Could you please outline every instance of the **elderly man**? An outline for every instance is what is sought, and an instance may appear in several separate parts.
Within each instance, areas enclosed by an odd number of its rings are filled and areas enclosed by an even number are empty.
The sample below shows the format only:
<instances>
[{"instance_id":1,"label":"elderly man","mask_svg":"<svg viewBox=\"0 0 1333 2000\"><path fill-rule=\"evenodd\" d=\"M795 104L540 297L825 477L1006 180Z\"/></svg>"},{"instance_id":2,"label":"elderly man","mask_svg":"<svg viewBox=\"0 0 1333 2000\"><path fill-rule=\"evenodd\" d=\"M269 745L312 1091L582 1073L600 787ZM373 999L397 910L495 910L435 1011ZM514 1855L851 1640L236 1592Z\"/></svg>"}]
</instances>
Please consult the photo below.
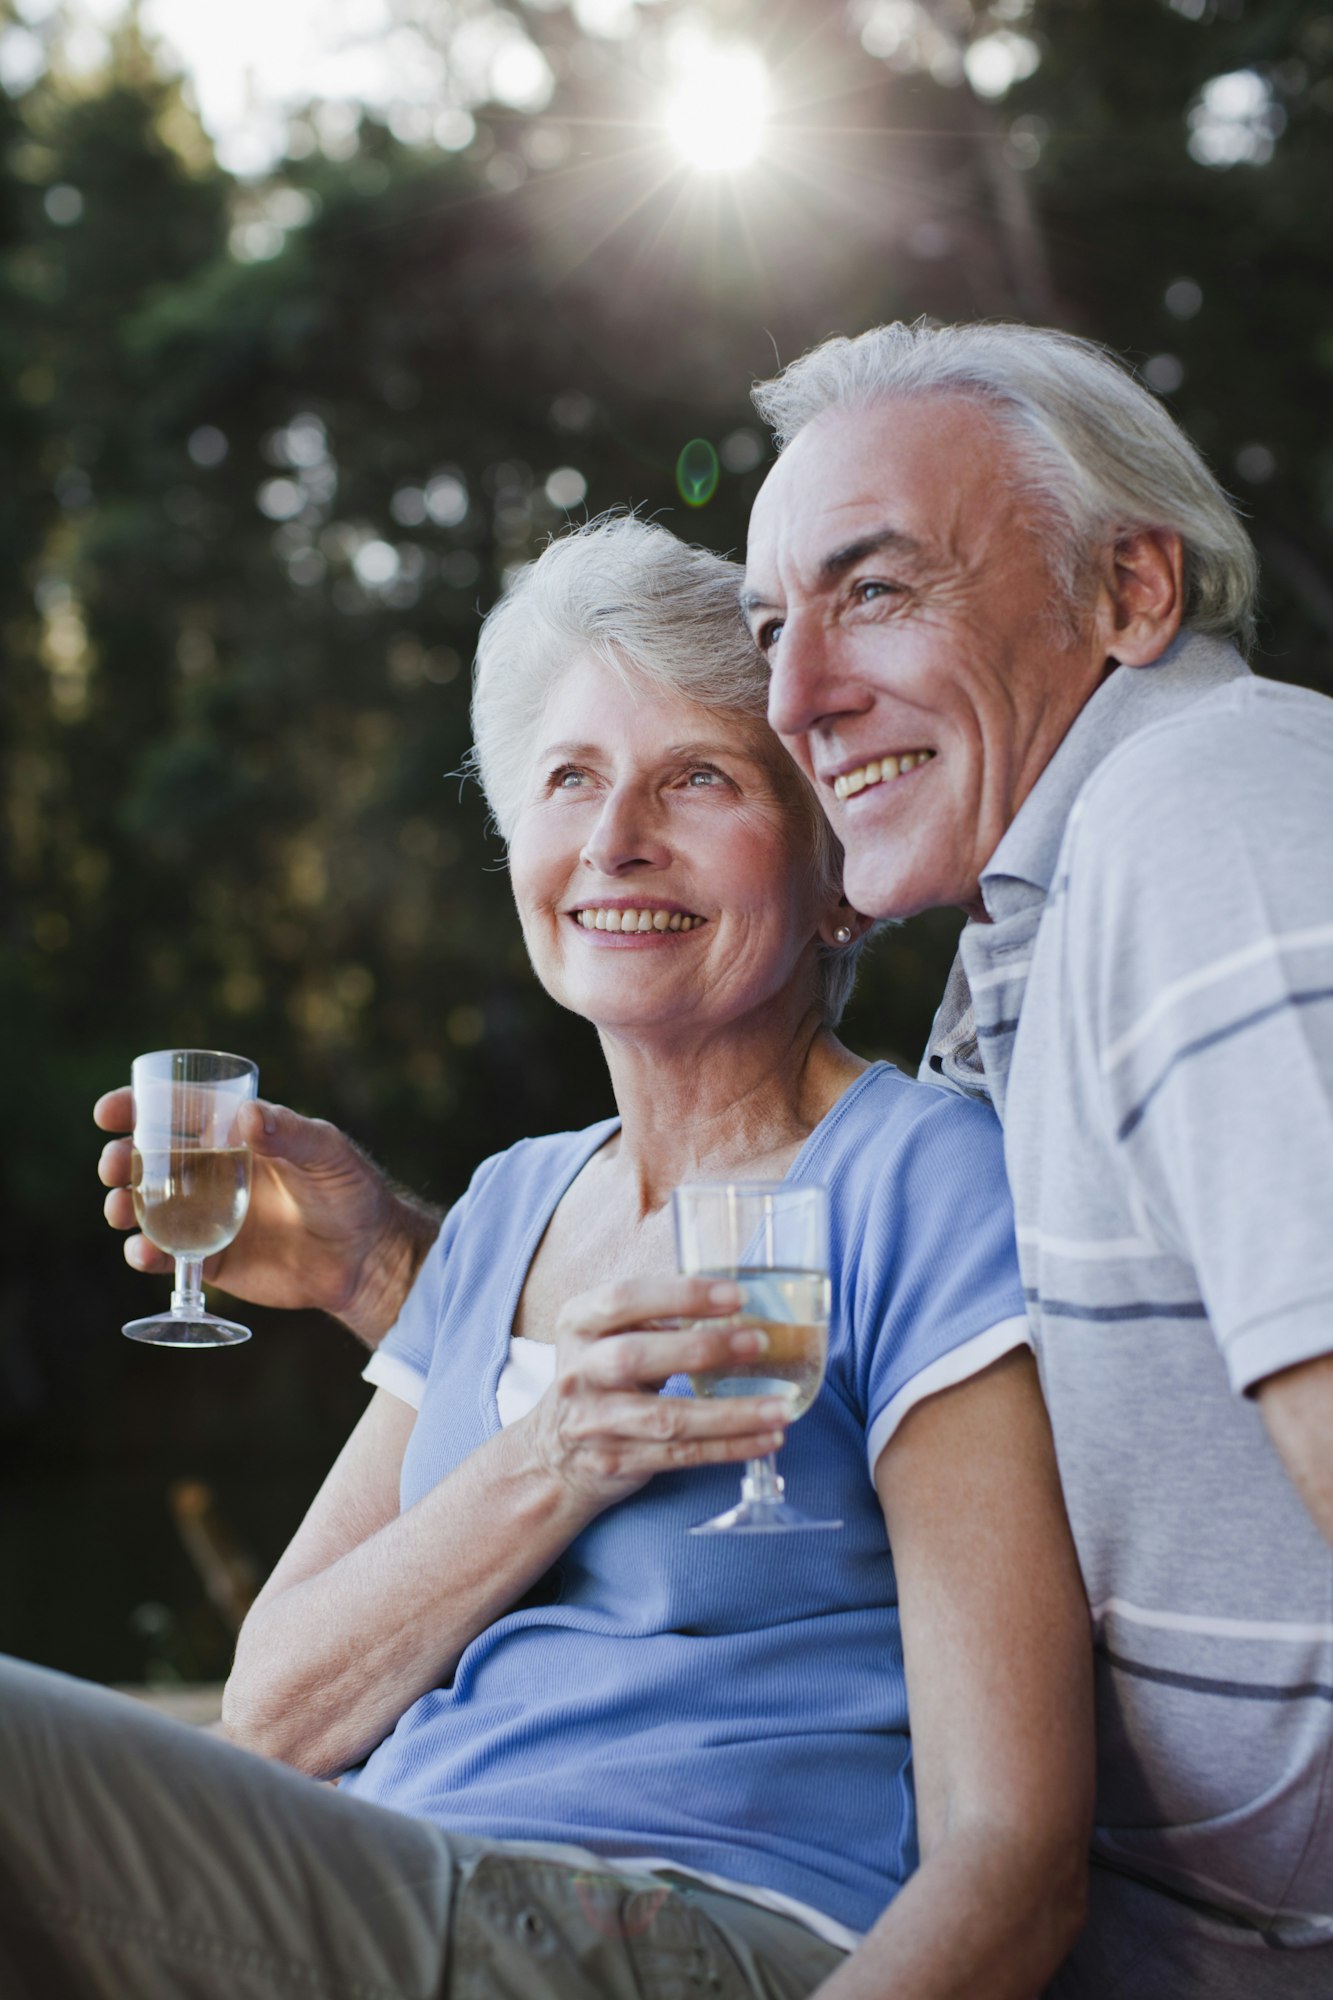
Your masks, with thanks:
<instances>
[{"instance_id":1,"label":"elderly man","mask_svg":"<svg viewBox=\"0 0 1333 2000\"><path fill-rule=\"evenodd\" d=\"M1237 649L1251 629L1255 558L1224 494L1163 409L1097 348L1050 331L897 326L825 344L755 395L784 447L752 515L745 611L772 670L770 720L817 788L847 853L847 896L864 912L901 918L952 903L969 915L923 1073L991 1100L1003 1119L1023 1272L1070 1512L1095 1622L1101 1755L1092 1915L1056 1992L1147 2000L1333 1994L1333 861L1333 702L1251 676Z\"/></svg>"}]
</instances>

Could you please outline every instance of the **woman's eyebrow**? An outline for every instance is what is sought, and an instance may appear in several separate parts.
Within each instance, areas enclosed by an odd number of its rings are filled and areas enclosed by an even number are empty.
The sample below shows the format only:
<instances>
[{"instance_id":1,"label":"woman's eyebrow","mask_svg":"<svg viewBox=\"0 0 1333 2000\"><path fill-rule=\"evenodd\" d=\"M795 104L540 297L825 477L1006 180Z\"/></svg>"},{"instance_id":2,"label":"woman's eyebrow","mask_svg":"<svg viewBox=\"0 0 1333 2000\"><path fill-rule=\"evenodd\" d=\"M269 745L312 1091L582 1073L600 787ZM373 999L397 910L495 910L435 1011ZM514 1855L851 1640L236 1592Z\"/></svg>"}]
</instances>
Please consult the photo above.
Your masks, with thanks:
<instances>
[{"instance_id":1,"label":"woman's eyebrow","mask_svg":"<svg viewBox=\"0 0 1333 2000\"><path fill-rule=\"evenodd\" d=\"M762 761L758 752L729 740L699 739L663 746L657 754L663 762L671 763L724 757L752 762ZM590 741L571 741L554 742L539 753L540 763L569 759L592 759L604 754L604 747Z\"/></svg>"},{"instance_id":2,"label":"woman's eyebrow","mask_svg":"<svg viewBox=\"0 0 1333 2000\"><path fill-rule=\"evenodd\" d=\"M733 742L701 739L664 747L661 753L664 762L681 762L722 758L757 763L763 761L758 752Z\"/></svg>"}]
</instances>

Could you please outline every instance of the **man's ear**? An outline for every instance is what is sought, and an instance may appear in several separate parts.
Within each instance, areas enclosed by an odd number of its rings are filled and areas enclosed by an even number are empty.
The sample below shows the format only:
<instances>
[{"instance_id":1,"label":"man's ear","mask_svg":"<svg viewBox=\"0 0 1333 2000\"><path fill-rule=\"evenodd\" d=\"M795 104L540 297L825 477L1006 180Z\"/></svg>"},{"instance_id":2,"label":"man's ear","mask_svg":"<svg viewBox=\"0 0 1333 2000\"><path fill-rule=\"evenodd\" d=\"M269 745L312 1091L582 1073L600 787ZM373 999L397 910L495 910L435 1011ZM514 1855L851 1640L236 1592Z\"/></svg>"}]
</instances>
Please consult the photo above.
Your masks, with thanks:
<instances>
[{"instance_id":1,"label":"man's ear","mask_svg":"<svg viewBox=\"0 0 1333 2000\"><path fill-rule=\"evenodd\" d=\"M1180 535L1169 529L1139 528L1118 537L1108 557L1099 607L1107 656L1122 665L1139 666L1155 662L1179 634L1184 609L1183 546Z\"/></svg>"}]
</instances>

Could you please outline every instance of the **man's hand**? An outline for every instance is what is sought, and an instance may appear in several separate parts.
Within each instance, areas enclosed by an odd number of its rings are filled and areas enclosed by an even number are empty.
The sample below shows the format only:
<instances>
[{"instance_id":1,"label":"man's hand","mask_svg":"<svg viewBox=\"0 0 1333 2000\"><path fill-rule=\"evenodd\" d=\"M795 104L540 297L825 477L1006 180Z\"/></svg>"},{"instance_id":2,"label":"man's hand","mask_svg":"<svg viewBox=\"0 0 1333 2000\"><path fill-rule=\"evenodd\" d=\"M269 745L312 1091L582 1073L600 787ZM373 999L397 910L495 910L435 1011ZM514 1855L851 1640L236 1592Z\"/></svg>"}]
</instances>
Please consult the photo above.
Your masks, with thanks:
<instances>
[{"instance_id":1,"label":"man's hand","mask_svg":"<svg viewBox=\"0 0 1333 2000\"><path fill-rule=\"evenodd\" d=\"M439 1226L440 1214L395 1188L365 1155L332 1125L262 1101L242 1109L237 1132L253 1153L252 1193L247 1218L235 1242L203 1265L205 1278L246 1301L285 1308L318 1308L337 1316L370 1345L375 1345L396 1317ZM109 1188L104 1215L114 1229L137 1228L130 1189L131 1141L121 1135L106 1144L98 1166L100 1180ZM94 1121L104 1131L124 1135L132 1124L131 1090L123 1088L106 1093L94 1106ZM125 1258L137 1271L170 1273L173 1260L137 1233L125 1242Z\"/></svg>"}]
</instances>

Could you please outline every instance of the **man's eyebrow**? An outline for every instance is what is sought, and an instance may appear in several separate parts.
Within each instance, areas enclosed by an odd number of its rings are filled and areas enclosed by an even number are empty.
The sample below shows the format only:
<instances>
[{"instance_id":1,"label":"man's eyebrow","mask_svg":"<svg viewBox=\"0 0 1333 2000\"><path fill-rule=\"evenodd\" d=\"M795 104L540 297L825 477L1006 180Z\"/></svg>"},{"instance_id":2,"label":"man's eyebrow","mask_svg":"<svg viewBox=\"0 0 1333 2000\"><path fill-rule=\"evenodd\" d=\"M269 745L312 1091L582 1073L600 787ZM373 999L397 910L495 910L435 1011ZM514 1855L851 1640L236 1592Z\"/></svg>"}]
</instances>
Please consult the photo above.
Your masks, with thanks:
<instances>
[{"instance_id":1,"label":"man's eyebrow","mask_svg":"<svg viewBox=\"0 0 1333 2000\"><path fill-rule=\"evenodd\" d=\"M905 557L920 556L923 544L900 529L888 527L861 537L834 550L820 561L818 574L822 583L836 580L866 558L885 551ZM745 590L740 594L739 605L743 621L747 621L756 612L767 609L780 609L779 604L760 590Z\"/></svg>"},{"instance_id":2,"label":"man's eyebrow","mask_svg":"<svg viewBox=\"0 0 1333 2000\"><path fill-rule=\"evenodd\" d=\"M831 552L820 564L820 576L826 580L834 580L866 558L885 551L907 557L921 554L921 543L900 529L889 527L859 538Z\"/></svg>"}]
</instances>

